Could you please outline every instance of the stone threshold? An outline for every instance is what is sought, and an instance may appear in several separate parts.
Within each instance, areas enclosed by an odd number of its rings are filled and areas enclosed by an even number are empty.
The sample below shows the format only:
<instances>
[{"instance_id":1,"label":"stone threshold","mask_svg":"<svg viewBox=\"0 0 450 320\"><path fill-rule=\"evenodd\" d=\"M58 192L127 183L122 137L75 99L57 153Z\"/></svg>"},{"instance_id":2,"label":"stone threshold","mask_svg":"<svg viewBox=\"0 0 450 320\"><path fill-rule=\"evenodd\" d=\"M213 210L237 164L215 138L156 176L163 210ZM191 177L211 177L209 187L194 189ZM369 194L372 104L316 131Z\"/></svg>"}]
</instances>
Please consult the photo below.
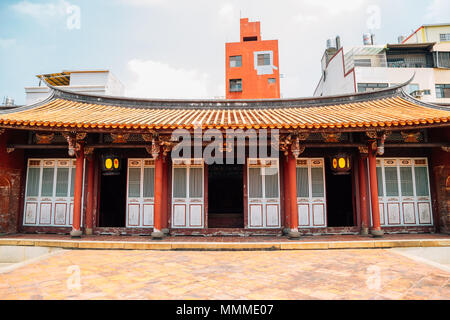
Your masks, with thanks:
<instances>
[{"instance_id":1,"label":"stone threshold","mask_svg":"<svg viewBox=\"0 0 450 320\"><path fill-rule=\"evenodd\" d=\"M414 239L396 240L388 239L341 241L288 241L240 242L222 242L200 241L193 242L185 241L181 242L159 241L99 241L76 239L65 240L55 239L6 238L0 240L0 245L17 246L25 246L56 247L70 249L105 249L134 250L208 250L215 251L228 250L233 251L256 250L317 250L340 249L368 249L391 248L420 247L450 247L450 238L438 239Z\"/></svg>"}]
</instances>

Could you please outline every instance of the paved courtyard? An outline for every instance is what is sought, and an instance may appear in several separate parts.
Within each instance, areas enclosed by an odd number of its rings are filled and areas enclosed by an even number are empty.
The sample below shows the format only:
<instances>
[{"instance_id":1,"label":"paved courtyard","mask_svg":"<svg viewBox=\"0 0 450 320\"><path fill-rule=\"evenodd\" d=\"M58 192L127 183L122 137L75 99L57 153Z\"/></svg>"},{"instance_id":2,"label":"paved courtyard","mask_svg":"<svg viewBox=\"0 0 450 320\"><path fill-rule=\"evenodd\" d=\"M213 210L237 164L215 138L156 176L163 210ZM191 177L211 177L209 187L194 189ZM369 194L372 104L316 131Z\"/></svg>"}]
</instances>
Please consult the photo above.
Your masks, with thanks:
<instances>
[{"instance_id":1,"label":"paved courtyard","mask_svg":"<svg viewBox=\"0 0 450 320\"><path fill-rule=\"evenodd\" d=\"M64 250L45 258L4 273L0 273L0 300L7 299L450 299L450 273L434 266L414 260L386 249L365 250L285 251L142 251L120 250Z\"/></svg>"}]
</instances>

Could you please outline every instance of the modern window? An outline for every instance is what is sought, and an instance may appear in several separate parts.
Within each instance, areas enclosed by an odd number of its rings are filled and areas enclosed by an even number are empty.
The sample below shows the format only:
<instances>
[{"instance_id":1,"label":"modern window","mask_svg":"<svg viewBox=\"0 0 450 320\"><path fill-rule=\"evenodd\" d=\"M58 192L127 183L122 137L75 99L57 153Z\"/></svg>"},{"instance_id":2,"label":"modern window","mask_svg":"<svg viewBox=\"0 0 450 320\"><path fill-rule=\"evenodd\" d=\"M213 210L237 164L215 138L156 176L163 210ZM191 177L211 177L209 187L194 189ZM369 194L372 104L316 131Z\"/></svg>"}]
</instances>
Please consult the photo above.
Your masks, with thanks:
<instances>
[{"instance_id":1,"label":"modern window","mask_svg":"<svg viewBox=\"0 0 450 320\"><path fill-rule=\"evenodd\" d=\"M419 84L410 84L408 87L408 93L411 94L412 94L420 90L420 88Z\"/></svg>"},{"instance_id":2,"label":"modern window","mask_svg":"<svg viewBox=\"0 0 450 320\"><path fill-rule=\"evenodd\" d=\"M450 98L450 84L436 84L436 97L439 98Z\"/></svg>"},{"instance_id":3,"label":"modern window","mask_svg":"<svg viewBox=\"0 0 450 320\"><path fill-rule=\"evenodd\" d=\"M440 41L450 41L450 33L446 33L444 34L440 34Z\"/></svg>"},{"instance_id":4,"label":"modern window","mask_svg":"<svg viewBox=\"0 0 450 320\"><path fill-rule=\"evenodd\" d=\"M242 92L242 79L233 79L229 80L229 91L232 92Z\"/></svg>"},{"instance_id":5,"label":"modern window","mask_svg":"<svg viewBox=\"0 0 450 320\"><path fill-rule=\"evenodd\" d=\"M269 78L268 81L269 84L275 84L276 83L276 79L274 78Z\"/></svg>"},{"instance_id":6,"label":"modern window","mask_svg":"<svg viewBox=\"0 0 450 320\"><path fill-rule=\"evenodd\" d=\"M230 66L230 68L239 67L243 66L242 65L242 56L230 56L229 60Z\"/></svg>"},{"instance_id":7,"label":"modern window","mask_svg":"<svg viewBox=\"0 0 450 320\"><path fill-rule=\"evenodd\" d=\"M433 52L434 66L438 68L450 68L450 52Z\"/></svg>"},{"instance_id":8,"label":"modern window","mask_svg":"<svg viewBox=\"0 0 450 320\"><path fill-rule=\"evenodd\" d=\"M355 59L354 62L355 67L370 67L372 66L371 59Z\"/></svg>"},{"instance_id":9,"label":"modern window","mask_svg":"<svg viewBox=\"0 0 450 320\"><path fill-rule=\"evenodd\" d=\"M386 83L359 83L358 86L358 92L366 92L375 91L380 89L387 88L389 85Z\"/></svg>"},{"instance_id":10,"label":"modern window","mask_svg":"<svg viewBox=\"0 0 450 320\"><path fill-rule=\"evenodd\" d=\"M257 57L257 65L260 66L264 66L271 65L271 55L269 53L265 53L263 54L258 54Z\"/></svg>"}]
</instances>

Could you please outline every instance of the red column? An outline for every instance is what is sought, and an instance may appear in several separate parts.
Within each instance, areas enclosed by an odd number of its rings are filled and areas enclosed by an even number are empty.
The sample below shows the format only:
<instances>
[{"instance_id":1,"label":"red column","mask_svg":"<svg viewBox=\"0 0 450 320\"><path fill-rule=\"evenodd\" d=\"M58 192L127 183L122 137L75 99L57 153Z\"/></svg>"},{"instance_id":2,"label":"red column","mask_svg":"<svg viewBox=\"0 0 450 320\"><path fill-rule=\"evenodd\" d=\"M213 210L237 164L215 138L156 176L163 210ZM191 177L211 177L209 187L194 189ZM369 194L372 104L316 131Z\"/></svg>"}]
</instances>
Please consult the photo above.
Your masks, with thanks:
<instances>
[{"instance_id":1,"label":"red column","mask_svg":"<svg viewBox=\"0 0 450 320\"><path fill-rule=\"evenodd\" d=\"M88 165L87 188L87 192L86 197L87 197L86 220L86 226L85 233L88 235L92 235L93 227L93 210L94 204L93 206L94 201L93 201L94 179L94 159L92 154L91 156L88 160Z\"/></svg>"},{"instance_id":2,"label":"red column","mask_svg":"<svg viewBox=\"0 0 450 320\"><path fill-rule=\"evenodd\" d=\"M372 228L371 232L374 237L379 237L383 236L383 231L381 230L380 219L379 203L378 192L378 188L376 168L376 149L372 149L372 145L370 142L369 147L369 157L368 155L369 163L369 173L370 183L371 197L372 219Z\"/></svg>"},{"instance_id":3,"label":"red column","mask_svg":"<svg viewBox=\"0 0 450 320\"><path fill-rule=\"evenodd\" d=\"M360 205L361 227L361 235L368 235L368 222L367 207L368 209L367 200L367 190L366 167L365 163L366 158L360 155L358 163L359 163L359 183Z\"/></svg>"},{"instance_id":4,"label":"red column","mask_svg":"<svg viewBox=\"0 0 450 320\"><path fill-rule=\"evenodd\" d=\"M297 194L297 190L296 167L296 160L294 156L290 153L288 157L289 192L290 212L290 230L288 234L289 238L299 238L300 236L298 229L298 215Z\"/></svg>"},{"instance_id":5,"label":"red column","mask_svg":"<svg viewBox=\"0 0 450 320\"><path fill-rule=\"evenodd\" d=\"M161 222L162 231L165 235L169 233L168 226L168 189L167 191L168 185L168 161L167 157L166 157L163 162L163 166L162 185L162 201L163 199L162 206L162 224Z\"/></svg>"},{"instance_id":6,"label":"red column","mask_svg":"<svg viewBox=\"0 0 450 320\"><path fill-rule=\"evenodd\" d=\"M151 235L153 239L162 239L164 235L161 231L162 229L162 215L163 193L163 160L161 152L158 157L155 161L155 192L154 197L155 195L154 214L154 224L153 231Z\"/></svg>"},{"instance_id":7,"label":"red column","mask_svg":"<svg viewBox=\"0 0 450 320\"><path fill-rule=\"evenodd\" d=\"M81 226L82 191L83 175L84 153L84 146L82 142L79 142L80 150L76 154L76 166L75 173L74 196L73 219L72 230L70 234L73 237L81 237L82 234L80 224Z\"/></svg>"},{"instance_id":8,"label":"red column","mask_svg":"<svg viewBox=\"0 0 450 320\"><path fill-rule=\"evenodd\" d=\"M290 226L290 208L289 187L289 178L288 161L288 157L285 157L285 161L283 167L284 187L284 204L285 224L285 230L287 231L283 231L287 234L289 232Z\"/></svg>"}]
</instances>

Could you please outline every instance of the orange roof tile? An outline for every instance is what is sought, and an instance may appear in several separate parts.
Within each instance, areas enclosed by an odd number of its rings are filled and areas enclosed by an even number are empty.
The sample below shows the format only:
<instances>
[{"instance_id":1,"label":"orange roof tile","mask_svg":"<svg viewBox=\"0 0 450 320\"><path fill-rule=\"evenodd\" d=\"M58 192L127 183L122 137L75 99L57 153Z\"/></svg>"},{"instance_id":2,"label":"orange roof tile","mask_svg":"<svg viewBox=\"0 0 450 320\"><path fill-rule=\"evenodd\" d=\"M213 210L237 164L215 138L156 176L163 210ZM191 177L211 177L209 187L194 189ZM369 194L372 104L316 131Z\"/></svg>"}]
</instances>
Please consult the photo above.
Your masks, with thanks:
<instances>
[{"instance_id":1,"label":"orange roof tile","mask_svg":"<svg viewBox=\"0 0 450 320\"><path fill-rule=\"evenodd\" d=\"M370 93L341 96L297 99L255 100L148 100L87 95L74 93L52 87L52 93L45 101L33 105L5 111L0 113L0 127L11 126L36 128L45 127L60 129L74 128L83 129L168 129L201 127L206 128L279 128L326 129L361 129L385 127L389 128L438 124L450 124L450 110L445 108L423 103L404 93L400 87L392 88Z\"/></svg>"}]
</instances>

